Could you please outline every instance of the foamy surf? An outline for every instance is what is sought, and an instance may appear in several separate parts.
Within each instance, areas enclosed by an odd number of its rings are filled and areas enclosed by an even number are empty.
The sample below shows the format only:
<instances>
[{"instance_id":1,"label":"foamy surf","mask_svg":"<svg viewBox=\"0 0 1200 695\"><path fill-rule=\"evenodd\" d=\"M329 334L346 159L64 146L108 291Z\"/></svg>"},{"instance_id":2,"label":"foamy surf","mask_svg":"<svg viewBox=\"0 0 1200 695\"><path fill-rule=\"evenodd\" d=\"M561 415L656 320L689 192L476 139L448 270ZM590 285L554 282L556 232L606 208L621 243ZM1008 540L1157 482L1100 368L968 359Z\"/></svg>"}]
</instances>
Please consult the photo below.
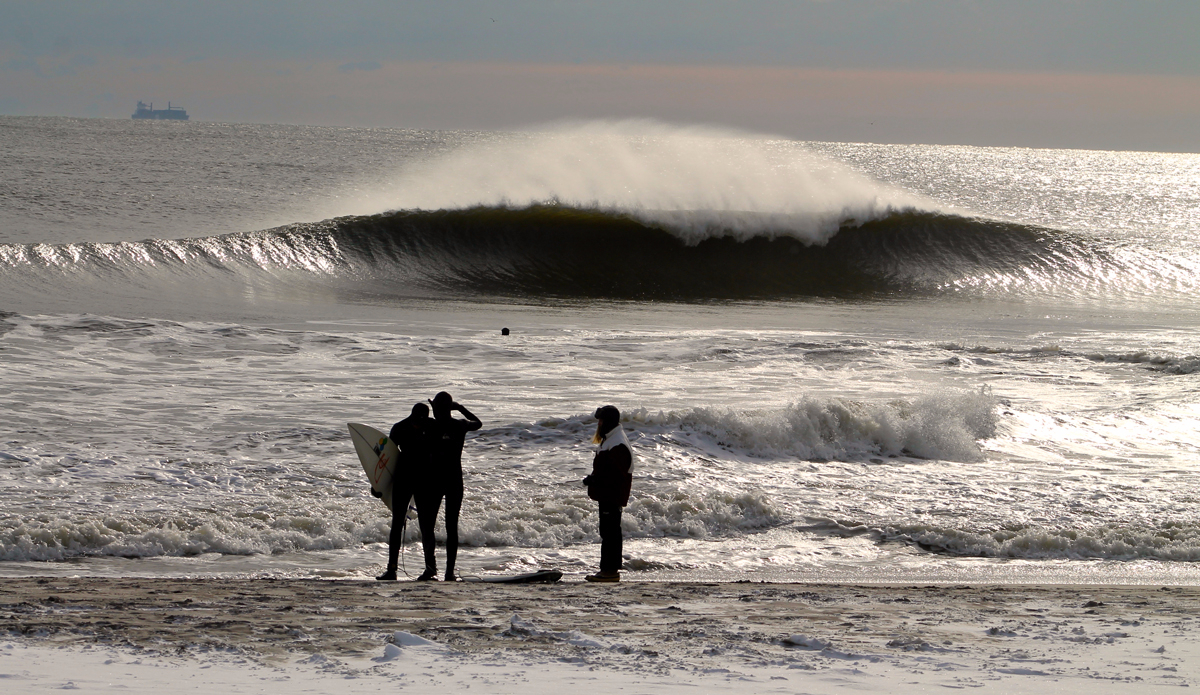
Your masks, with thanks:
<instances>
[{"instance_id":1,"label":"foamy surf","mask_svg":"<svg viewBox=\"0 0 1200 695\"><path fill-rule=\"evenodd\" d=\"M745 412L719 408L698 408L683 412L653 413L643 410L631 413L629 418L648 430L670 430L669 436L681 443L695 441L698 446L722 448L737 457L861 460L879 456L911 456L969 462L984 460L978 442L996 435L997 401L987 390L977 393L950 392L924 395L914 399L870 403L838 398L822 399L805 397L781 410Z\"/></svg>"}]
</instances>

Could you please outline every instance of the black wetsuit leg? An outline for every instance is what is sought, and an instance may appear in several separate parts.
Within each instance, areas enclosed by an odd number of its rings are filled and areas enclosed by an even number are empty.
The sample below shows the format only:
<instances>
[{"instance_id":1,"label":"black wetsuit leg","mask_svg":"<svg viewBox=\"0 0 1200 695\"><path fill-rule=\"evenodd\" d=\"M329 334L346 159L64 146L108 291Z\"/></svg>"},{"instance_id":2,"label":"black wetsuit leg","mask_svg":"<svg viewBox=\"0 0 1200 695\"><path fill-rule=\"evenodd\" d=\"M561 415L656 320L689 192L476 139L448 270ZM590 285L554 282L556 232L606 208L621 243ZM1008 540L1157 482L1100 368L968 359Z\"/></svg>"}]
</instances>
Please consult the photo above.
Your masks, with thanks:
<instances>
[{"instance_id":1,"label":"black wetsuit leg","mask_svg":"<svg viewBox=\"0 0 1200 695\"><path fill-rule=\"evenodd\" d=\"M601 503L599 507L599 531L601 538L601 552L600 571L604 573L616 572L622 567L622 548L623 544L621 524L621 506L617 504L607 504Z\"/></svg>"},{"instance_id":2,"label":"black wetsuit leg","mask_svg":"<svg viewBox=\"0 0 1200 695\"><path fill-rule=\"evenodd\" d=\"M394 475L392 489L392 519L389 537L389 555L387 571L393 574L398 570L398 557L403 541L403 537L409 501L412 495L411 485L404 481L400 475Z\"/></svg>"},{"instance_id":3,"label":"black wetsuit leg","mask_svg":"<svg viewBox=\"0 0 1200 695\"><path fill-rule=\"evenodd\" d=\"M425 561L426 571L436 571L437 566L435 552L436 547L434 530L438 511L441 505L443 495L438 492L425 492L417 496L418 515Z\"/></svg>"},{"instance_id":4,"label":"black wetsuit leg","mask_svg":"<svg viewBox=\"0 0 1200 695\"><path fill-rule=\"evenodd\" d=\"M447 533L446 550L447 555L446 570L447 579L454 577L454 572L459 541L458 536L458 522L461 508L464 497L464 491L461 484L445 492L446 506L445 521Z\"/></svg>"}]
</instances>

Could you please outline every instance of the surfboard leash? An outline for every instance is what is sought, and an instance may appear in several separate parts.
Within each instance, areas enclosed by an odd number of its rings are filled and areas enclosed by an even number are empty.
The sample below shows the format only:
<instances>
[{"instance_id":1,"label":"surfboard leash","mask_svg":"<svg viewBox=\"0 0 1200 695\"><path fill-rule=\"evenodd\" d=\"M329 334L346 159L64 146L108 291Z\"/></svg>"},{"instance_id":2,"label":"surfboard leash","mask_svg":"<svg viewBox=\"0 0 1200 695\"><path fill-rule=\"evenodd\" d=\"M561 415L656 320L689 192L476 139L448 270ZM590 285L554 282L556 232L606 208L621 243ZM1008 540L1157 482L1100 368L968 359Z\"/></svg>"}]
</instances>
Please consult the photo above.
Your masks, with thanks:
<instances>
[{"instance_id":1,"label":"surfboard leash","mask_svg":"<svg viewBox=\"0 0 1200 695\"><path fill-rule=\"evenodd\" d=\"M411 579L411 577L407 572L405 565L404 552L405 545L404 540L404 535L407 525L407 514L405 514L401 523L402 524L400 538L400 563L401 571L404 573L405 577Z\"/></svg>"},{"instance_id":2,"label":"surfboard leash","mask_svg":"<svg viewBox=\"0 0 1200 695\"><path fill-rule=\"evenodd\" d=\"M417 511L416 507L409 505L409 506L402 518L402 524L400 542L400 562L401 570L404 574L406 578L412 579L411 575L409 575L405 567L404 554L405 545L404 538L404 533L407 526L408 516L408 512L413 511Z\"/></svg>"}]
</instances>

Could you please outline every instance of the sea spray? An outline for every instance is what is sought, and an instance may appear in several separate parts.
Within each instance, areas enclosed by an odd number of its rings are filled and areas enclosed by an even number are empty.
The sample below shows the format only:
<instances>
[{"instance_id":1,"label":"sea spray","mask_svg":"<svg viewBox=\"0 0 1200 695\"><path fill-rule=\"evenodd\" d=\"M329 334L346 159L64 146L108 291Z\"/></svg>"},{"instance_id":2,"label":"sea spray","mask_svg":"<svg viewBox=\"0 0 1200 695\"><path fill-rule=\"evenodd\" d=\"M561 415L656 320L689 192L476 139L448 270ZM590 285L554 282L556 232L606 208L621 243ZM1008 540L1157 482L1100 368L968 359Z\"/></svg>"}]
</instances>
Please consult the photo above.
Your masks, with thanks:
<instances>
[{"instance_id":1,"label":"sea spray","mask_svg":"<svg viewBox=\"0 0 1200 695\"><path fill-rule=\"evenodd\" d=\"M443 210L489 207L523 208L533 205L554 205L630 215L646 223L660 225L692 244L711 236L731 235L743 240L752 236L786 234L808 243L824 243L845 224L859 224L907 209L941 211L949 208L852 171L846 166L788 141L728 129L671 125L647 120L569 122L495 141L479 142L404 168L395 182L352 209L355 214L369 214L393 210Z\"/></svg>"}]
</instances>

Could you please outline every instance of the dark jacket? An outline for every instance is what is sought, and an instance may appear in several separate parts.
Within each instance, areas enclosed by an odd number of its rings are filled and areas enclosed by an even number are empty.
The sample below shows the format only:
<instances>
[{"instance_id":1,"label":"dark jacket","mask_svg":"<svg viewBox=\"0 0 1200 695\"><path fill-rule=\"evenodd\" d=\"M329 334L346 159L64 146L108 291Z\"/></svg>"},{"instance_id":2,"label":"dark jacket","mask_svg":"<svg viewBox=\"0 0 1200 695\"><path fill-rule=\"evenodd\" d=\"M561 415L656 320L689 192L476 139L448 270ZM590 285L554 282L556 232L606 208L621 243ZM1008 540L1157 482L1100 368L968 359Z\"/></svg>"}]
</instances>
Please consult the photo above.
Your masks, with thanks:
<instances>
[{"instance_id":1,"label":"dark jacket","mask_svg":"<svg viewBox=\"0 0 1200 695\"><path fill-rule=\"evenodd\" d=\"M614 504L623 507L628 504L631 491L633 463L632 453L619 426L607 434L599 449L594 456L592 472L588 479L588 497L602 504Z\"/></svg>"}]
</instances>

